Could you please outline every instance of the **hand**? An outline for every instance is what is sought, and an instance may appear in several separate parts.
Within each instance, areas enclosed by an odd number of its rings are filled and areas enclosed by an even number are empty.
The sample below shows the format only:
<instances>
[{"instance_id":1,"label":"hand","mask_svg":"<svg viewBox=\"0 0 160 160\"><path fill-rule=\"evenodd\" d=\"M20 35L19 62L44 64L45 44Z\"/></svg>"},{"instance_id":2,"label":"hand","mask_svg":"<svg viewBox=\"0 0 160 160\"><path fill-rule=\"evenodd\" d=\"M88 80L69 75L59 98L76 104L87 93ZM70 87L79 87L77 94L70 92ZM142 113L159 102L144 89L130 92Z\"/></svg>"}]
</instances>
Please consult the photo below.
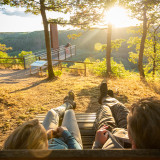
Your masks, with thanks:
<instances>
[{"instance_id":1,"label":"hand","mask_svg":"<svg viewBox=\"0 0 160 160\"><path fill-rule=\"evenodd\" d=\"M53 138L57 137L57 130L52 129L48 129L50 130L47 130L47 134L48 140Z\"/></svg>"},{"instance_id":2,"label":"hand","mask_svg":"<svg viewBox=\"0 0 160 160\"><path fill-rule=\"evenodd\" d=\"M63 127L61 126L57 128L57 136L61 137L63 132L63 131L68 130L66 127Z\"/></svg>"},{"instance_id":3,"label":"hand","mask_svg":"<svg viewBox=\"0 0 160 160\"><path fill-rule=\"evenodd\" d=\"M95 141L101 143L99 144L104 145L107 140L108 140L108 136L107 132L109 132L107 130L109 127L105 125L102 127L98 130L97 130L96 134Z\"/></svg>"}]
</instances>

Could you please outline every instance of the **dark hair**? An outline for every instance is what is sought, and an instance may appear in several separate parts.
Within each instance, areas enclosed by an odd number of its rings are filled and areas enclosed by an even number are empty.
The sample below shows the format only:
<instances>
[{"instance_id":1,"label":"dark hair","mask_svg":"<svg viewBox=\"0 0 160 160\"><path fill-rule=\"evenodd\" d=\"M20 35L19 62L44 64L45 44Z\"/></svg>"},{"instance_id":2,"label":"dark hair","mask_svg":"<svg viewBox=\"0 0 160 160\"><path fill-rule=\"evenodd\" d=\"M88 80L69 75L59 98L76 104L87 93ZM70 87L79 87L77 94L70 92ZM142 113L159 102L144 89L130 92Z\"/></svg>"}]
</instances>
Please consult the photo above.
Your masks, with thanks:
<instances>
[{"instance_id":1,"label":"dark hair","mask_svg":"<svg viewBox=\"0 0 160 160\"><path fill-rule=\"evenodd\" d=\"M153 97L149 97L151 98L147 98L139 100L138 102L132 105L132 107L131 111L128 116L128 130L131 137L135 144L137 149L160 149L160 100L157 99Z\"/></svg>"}]
</instances>

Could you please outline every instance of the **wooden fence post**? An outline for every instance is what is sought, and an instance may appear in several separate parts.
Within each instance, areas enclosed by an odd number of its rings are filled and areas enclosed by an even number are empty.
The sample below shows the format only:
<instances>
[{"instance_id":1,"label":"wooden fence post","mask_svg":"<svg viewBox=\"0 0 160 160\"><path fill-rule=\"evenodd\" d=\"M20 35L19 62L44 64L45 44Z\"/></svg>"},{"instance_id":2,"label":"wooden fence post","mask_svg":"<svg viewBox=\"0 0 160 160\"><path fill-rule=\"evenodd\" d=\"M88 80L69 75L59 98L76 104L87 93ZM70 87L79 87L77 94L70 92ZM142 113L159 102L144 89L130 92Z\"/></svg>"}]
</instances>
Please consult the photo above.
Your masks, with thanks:
<instances>
[{"instance_id":1,"label":"wooden fence post","mask_svg":"<svg viewBox=\"0 0 160 160\"><path fill-rule=\"evenodd\" d=\"M26 69L26 67L25 56L23 58L24 65L24 69Z\"/></svg>"},{"instance_id":2,"label":"wooden fence post","mask_svg":"<svg viewBox=\"0 0 160 160\"><path fill-rule=\"evenodd\" d=\"M59 48L58 50L58 61L60 57L59 52Z\"/></svg>"},{"instance_id":3,"label":"wooden fence post","mask_svg":"<svg viewBox=\"0 0 160 160\"><path fill-rule=\"evenodd\" d=\"M84 63L84 70L85 68L84 72L85 77L86 75L86 63Z\"/></svg>"},{"instance_id":4,"label":"wooden fence post","mask_svg":"<svg viewBox=\"0 0 160 160\"><path fill-rule=\"evenodd\" d=\"M60 60L59 64L60 62L60 68L62 72L62 62Z\"/></svg>"},{"instance_id":5,"label":"wooden fence post","mask_svg":"<svg viewBox=\"0 0 160 160\"><path fill-rule=\"evenodd\" d=\"M70 45L70 52L72 58L72 50Z\"/></svg>"},{"instance_id":6,"label":"wooden fence post","mask_svg":"<svg viewBox=\"0 0 160 160\"><path fill-rule=\"evenodd\" d=\"M65 54L65 61L66 59L66 48L64 48Z\"/></svg>"}]
</instances>

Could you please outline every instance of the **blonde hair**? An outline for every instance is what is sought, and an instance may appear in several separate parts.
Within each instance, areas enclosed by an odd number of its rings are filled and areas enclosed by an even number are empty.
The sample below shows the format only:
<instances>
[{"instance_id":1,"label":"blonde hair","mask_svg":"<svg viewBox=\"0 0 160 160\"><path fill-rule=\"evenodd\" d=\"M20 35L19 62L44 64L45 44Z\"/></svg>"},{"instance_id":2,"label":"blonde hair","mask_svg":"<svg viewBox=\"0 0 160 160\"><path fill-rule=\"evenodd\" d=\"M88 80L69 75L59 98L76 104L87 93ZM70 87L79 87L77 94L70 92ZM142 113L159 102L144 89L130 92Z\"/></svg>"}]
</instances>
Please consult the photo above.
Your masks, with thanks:
<instances>
[{"instance_id":1,"label":"blonde hair","mask_svg":"<svg viewBox=\"0 0 160 160\"><path fill-rule=\"evenodd\" d=\"M37 119L26 122L26 123L23 124L13 131L13 132L7 139L4 144L3 149L3 150L12 149L47 149L48 145L47 136L46 132L44 128L39 122Z\"/></svg>"},{"instance_id":2,"label":"blonde hair","mask_svg":"<svg viewBox=\"0 0 160 160\"><path fill-rule=\"evenodd\" d=\"M160 100L151 97L149 98L141 99L140 101L132 105L132 107L131 111L128 116L128 131L131 138L134 142L137 149L160 149Z\"/></svg>"}]
</instances>

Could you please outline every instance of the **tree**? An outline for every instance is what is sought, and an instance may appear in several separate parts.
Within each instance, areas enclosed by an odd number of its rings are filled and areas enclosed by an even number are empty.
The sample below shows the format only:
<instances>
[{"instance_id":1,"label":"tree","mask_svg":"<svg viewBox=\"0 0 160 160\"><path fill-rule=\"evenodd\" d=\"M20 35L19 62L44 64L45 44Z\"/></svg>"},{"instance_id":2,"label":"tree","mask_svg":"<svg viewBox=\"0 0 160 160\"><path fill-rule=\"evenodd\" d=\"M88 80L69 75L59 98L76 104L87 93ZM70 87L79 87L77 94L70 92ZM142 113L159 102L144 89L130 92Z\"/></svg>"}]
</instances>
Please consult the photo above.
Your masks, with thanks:
<instances>
[{"instance_id":1,"label":"tree","mask_svg":"<svg viewBox=\"0 0 160 160\"><path fill-rule=\"evenodd\" d=\"M143 27L141 40L140 45L139 54L138 63L138 67L140 75L140 79L143 80L145 80L145 76L143 66L143 57L145 42L147 34L147 32L149 28L150 24L152 24L156 19L160 18L159 11L158 12L160 5L160 1L158 0L135 0L121 0L120 2L130 10L131 10L132 13L131 13L133 17L138 19L139 20L143 22Z\"/></svg>"},{"instance_id":2,"label":"tree","mask_svg":"<svg viewBox=\"0 0 160 160\"><path fill-rule=\"evenodd\" d=\"M118 50L121 46L122 42L126 41L124 40L126 39L121 39L111 40L111 35L110 35L107 40L107 44L98 44L98 46L94 48L97 48L97 50L101 50L102 51L107 50L106 60L107 66L106 64L107 68L106 66L107 70L107 74L108 78L110 76L112 71L111 66L111 52L114 50L118 51ZM109 32L111 33L110 30ZM109 38L109 43L108 41ZM109 48L108 46L109 44Z\"/></svg>"},{"instance_id":3,"label":"tree","mask_svg":"<svg viewBox=\"0 0 160 160\"><path fill-rule=\"evenodd\" d=\"M6 45L4 44L0 44L0 58L5 58L9 58L8 54L5 52L8 50L12 50L12 47L6 47ZM1 63L7 63L8 60L6 59L1 59L0 62Z\"/></svg>"},{"instance_id":4,"label":"tree","mask_svg":"<svg viewBox=\"0 0 160 160\"><path fill-rule=\"evenodd\" d=\"M158 31L159 31L160 25L156 26L154 25L153 24L151 28L150 26L150 29L146 38L144 48L144 55L147 59L147 61L144 66L145 66L144 71L146 73L151 72L152 70L152 74L153 78L154 78L156 70L158 69L160 62L160 41L159 39L160 35ZM134 45L136 46L136 53L132 52L129 53L129 60L134 63L137 63L138 55L140 48L141 42L141 38L138 36L136 37L130 37L127 43L128 43L130 48L131 47ZM139 36L140 35L142 34L142 30L141 28L137 31L133 33L138 33Z\"/></svg>"}]
</instances>

